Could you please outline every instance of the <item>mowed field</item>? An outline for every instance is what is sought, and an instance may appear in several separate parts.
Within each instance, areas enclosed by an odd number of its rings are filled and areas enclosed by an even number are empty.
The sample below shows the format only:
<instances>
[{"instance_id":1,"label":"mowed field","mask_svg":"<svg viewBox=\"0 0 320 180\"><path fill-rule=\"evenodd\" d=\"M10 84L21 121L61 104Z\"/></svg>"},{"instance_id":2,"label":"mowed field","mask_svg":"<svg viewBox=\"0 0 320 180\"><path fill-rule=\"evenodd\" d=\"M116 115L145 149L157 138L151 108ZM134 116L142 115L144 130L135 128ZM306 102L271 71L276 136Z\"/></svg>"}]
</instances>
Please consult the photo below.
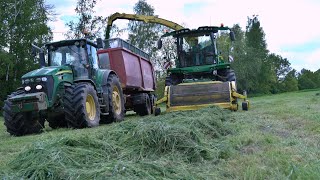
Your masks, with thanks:
<instances>
[{"instance_id":1,"label":"mowed field","mask_svg":"<svg viewBox=\"0 0 320 180\"><path fill-rule=\"evenodd\" d=\"M0 119L0 177L10 179L115 179L320 179L320 90L313 90L250 98L251 108L248 112L241 111L233 112L215 107L211 107L195 111L164 113L156 117L152 116L142 117L128 114L123 122L104 125L94 128L76 130L70 129L61 129L53 130L47 127L42 134L19 137L13 137L8 134L1 118Z\"/></svg>"}]
</instances>

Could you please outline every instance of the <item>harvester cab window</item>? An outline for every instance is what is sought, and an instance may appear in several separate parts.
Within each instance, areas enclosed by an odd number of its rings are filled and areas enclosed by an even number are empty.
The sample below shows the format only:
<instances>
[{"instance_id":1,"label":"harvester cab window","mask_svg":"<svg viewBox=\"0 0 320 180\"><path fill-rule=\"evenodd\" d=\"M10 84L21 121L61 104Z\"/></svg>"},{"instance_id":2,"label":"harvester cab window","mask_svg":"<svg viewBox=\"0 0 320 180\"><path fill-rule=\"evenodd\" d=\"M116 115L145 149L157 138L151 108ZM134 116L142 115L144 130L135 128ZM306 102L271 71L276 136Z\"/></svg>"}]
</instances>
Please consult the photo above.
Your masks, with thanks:
<instances>
[{"instance_id":1,"label":"harvester cab window","mask_svg":"<svg viewBox=\"0 0 320 180\"><path fill-rule=\"evenodd\" d=\"M180 37L178 37L178 48L179 56L178 58L180 67L200 66L203 65L214 64L215 62L215 53L214 46L215 46L209 34L197 34L196 36L194 35L188 35Z\"/></svg>"}]
</instances>

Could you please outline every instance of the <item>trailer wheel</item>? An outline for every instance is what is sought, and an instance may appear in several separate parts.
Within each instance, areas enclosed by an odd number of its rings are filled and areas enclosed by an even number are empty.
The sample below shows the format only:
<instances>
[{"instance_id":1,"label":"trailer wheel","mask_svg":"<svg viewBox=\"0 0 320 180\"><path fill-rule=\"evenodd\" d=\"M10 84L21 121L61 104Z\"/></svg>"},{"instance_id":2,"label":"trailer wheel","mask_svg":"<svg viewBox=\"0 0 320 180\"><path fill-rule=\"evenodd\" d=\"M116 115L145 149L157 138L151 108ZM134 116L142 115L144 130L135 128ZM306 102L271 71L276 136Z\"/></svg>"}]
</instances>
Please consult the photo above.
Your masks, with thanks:
<instances>
[{"instance_id":1,"label":"trailer wheel","mask_svg":"<svg viewBox=\"0 0 320 180\"><path fill-rule=\"evenodd\" d=\"M152 103L150 98L148 94L144 93L142 95L144 96L142 97L144 101L142 104L140 104L136 105L135 110L136 108L135 112L136 110L137 114L141 116L150 115L152 111Z\"/></svg>"},{"instance_id":2,"label":"trailer wheel","mask_svg":"<svg viewBox=\"0 0 320 180\"><path fill-rule=\"evenodd\" d=\"M92 85L88 83L80 83L66 88L64 100L64 106L65 116L67 123L69 127L75 128L94 127L99 125L100 117L100 107L98 101L98 97L96 91Z\"/></svg>"},{"instance_id":3,"label":"trailer wheel","mask_svg":"<svg viewBox=\"0 0 320 180\"><path fill-rule=\"evenodd\" d=\"M4 124L7 128L7 132L15 136L21 136L29 134L40 133L42 130L44 126L44 119L40 117L38 113L36 112L20 112L18 113L12 112L12 104L8 99L4 102L5 104L3 110L4 121L5 120ZM8 98L21 94L25 93L22 89L11 94Z\"/></svg>"},{"instance_id":4,"label":"trailer wheel","mask_svg":"<svg viewBox=\"0 0 320 180\"><path fill-rule=\"evenodd\" d=\"M109 109L109 114L107 117L109 120L117 122L122 121L124 118L124 114L125 109L124 104L124 98L122 90L119 79L116 75L112 74L109 75L107 82L108 97Z\"/></svg>"}]
</instances>

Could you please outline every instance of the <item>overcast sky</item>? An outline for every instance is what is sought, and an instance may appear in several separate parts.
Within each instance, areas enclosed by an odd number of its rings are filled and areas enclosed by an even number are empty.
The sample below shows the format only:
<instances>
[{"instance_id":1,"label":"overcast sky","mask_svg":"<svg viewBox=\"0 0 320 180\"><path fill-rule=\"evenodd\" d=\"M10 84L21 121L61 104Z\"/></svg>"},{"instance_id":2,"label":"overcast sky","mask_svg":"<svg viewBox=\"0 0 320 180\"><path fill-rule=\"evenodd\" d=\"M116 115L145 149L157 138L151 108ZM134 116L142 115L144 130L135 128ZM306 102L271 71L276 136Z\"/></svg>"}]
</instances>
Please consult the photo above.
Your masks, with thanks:
<instances>
[{"instance_id":1,"label":"overcast sky","mask_svg":"<svg viewBox=\"0 0 320 180\"><path fill-rule=\"evenodd\" d=\"M183 24L190 28L195 28L199 26L212 25L219 25L222 23L230 27L238 23L242 28L246 27L247 16L258 15L266 35L266 40L270 51L288 59L294 68L298 70L305 68L314 71L320 69L320 20L318 20L320 13L320 0L170 0L147 0L147 3L152 5L155 9L155 14L162 18L170 20L179 24ZM54 33L54 40L63 40L63 35L67 30L64 24L74 18L75 14L74 10L76 6L77 0L47 0L47 3L55 6L55 10L58 15L55 22L50 23ZM116 12L125 13L133 13L133 6L139 0L98 0L96 11L97 15L108 16ZM121 26L127 23L127 20L118 20L114 23Z\"/></svg>"}]
</instances>

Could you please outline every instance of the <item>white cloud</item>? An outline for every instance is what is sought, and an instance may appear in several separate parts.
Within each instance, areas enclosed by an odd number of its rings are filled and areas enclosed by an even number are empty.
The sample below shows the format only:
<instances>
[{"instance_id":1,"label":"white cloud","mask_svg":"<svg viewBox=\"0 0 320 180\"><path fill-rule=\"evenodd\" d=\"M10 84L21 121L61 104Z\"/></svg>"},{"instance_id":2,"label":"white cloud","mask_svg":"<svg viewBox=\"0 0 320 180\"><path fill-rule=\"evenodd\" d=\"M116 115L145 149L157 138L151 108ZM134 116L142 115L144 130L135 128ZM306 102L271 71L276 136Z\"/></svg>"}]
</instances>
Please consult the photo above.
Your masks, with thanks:
<instances>
[{"instance_id":1,"label":"white cloud","mask_svg":"<svg viewBox=\"0 0 320 180\"><path fill-rule=\"evenodd\" d=\"M205 25L219 25L223 23L228 26L239 23L243 29L246 26L247 16L258 15L262 26L266 34L266 38L269 50L272 52L277 53L287 58L291 61L293 66L299 67L303 64L312 64L311 69L319 69L320 62L320 55L318 51L312 52L308 59L303 52L290 52L290 48L287 53L284 48L306 44L320 38L320 21L315 20L318 16L320 8L320 2L313 0L223 0L160 0L146 0L150 4L155 8L155 14L162 18L170 20L180 24L186 24L189 28L194 28ZM137 0L122 0L110 1L102 0L97 3L96 9L97 15L106 16L116 12L125 13L133 13L133 7ZM74 10L77 0L67 0L67 5L73 2L74 6L60 6L57 10L60 15L59 18L64 15L75 15ZM196 6L200 9L193 8L189 13L184 11L185 4L198 3L205 4L205 6ZM55 31L67 31L61 19L55 23ZM119 20L115 22L118 25L123 26L129 21Z\"/></svg>"}]
</instances>

